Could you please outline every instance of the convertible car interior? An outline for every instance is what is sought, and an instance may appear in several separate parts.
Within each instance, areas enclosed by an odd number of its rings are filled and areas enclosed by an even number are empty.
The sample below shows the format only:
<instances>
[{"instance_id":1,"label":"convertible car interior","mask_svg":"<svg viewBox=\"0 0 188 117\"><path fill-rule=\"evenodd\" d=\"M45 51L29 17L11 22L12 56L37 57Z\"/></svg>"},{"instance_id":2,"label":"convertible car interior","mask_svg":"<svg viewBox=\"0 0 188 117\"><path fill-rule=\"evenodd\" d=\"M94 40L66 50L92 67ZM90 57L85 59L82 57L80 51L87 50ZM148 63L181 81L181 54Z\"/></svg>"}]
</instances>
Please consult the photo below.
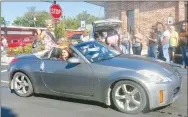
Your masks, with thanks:
<instances>
[{"instance_id":1,"label":"convertible car interior","mask_svg":"<svg viewBox=\"0 0 188 117\"><path fill-rule=\"evenodd\" d=\"M62 50L64 49L60 48L53 48L52 52L48 52L48 55L46 55L50 58L48 59L55 60L59 60L61 56ZM78 57L78 55L74 52L72 51L68 54L70 54L69 57L69 58L74 57ZM50 54L52 55L49 55Z\"/></svg>"},{"instance_id":2,"label":"convertible car interior","mask_svg":"<svg viewBox=\"0 0 188 117\"><path fill-rule=\"evenodd\" d=\"M61 53L62 49L58 48L54 48L51 54L50 59L55 60L59 59L61 57Z\"/></svg>"}]
</instances>

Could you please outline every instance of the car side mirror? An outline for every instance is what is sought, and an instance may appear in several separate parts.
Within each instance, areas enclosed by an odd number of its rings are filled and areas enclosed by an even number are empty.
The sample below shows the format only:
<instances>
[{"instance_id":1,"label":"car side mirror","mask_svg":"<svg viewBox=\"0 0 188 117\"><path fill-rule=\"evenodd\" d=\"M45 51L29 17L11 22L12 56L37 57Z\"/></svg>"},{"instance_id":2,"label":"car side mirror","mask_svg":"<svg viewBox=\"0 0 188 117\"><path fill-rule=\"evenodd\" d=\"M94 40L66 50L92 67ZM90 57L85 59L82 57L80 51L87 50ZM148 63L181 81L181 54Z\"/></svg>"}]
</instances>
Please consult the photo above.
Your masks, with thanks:
<instances>
[{"instance_id":1,"label":"car side mirror","mask_svg":"<svg viewBox=\"0 0 188 117\"><path fill-rule=\"evenodd\" d=\"M72 57L68 59L67 62L73 64L77 64L81 63L81 60L75 57Z\"/></svg>"}]
</instances>

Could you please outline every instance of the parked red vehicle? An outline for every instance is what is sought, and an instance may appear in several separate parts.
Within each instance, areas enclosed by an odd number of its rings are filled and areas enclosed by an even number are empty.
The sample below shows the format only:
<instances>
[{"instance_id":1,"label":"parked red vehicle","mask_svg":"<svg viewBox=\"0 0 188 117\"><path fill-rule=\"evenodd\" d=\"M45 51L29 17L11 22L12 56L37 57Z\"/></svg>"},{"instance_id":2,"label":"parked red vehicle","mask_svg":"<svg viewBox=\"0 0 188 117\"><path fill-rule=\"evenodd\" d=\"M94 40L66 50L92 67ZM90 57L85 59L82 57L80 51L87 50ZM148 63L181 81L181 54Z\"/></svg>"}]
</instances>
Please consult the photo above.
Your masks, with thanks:
<instances>
[{"instance_id":1,"label":"parked red vehicle","mask_svg":"<svg viewBox=\"0 0 188 117\"><path fill-rule=\"evenodd\" d=\"M6 38L8 42L8 46L9 48L20 47L18 46L22 47L28 44L31 44L33 42L33 38L35 35L37 29L45 30L45 28L37 27L26 27L12 26L8 26L6 27L7 33L6 35L5 32L5 27L3 26L1 26L1 34L2 36L6 36Z\"/></svg>"},{"instance_id":2,"label":"parked red vehicle","mask_svg":"<svg viewBox=\"0 0 188 117\"><path fill-rule=\"evenodd\" d=\"M22 47L22 41L18 39L13 39L15 40L8 40L8 48L21 47Z\"/></svg>"},{"instance_id":3,"label":"parked red vehicle","mask_svg":"<svg viewBox=\"0 0 188 117\"><path fill-rule=\"evenodd\" d=\"M23 42L22 40L22 45L23 47L29 44L32 44L34 42L35 38L36 37L33 36L29 37L24 38Z\"/></svg>"},{"instance_id":4,"label":"parked red vehicle","mask_svg":"<svg viewBox=\"0 0 188 117\"><path fill-rule=\"evenodd\" d=\"M23 47L29 44L32 44L34 41L34 37L27 37L22 40L18 39L15 39L8 41L8 48L21 47Z\"/></svg>"}]
</instances>

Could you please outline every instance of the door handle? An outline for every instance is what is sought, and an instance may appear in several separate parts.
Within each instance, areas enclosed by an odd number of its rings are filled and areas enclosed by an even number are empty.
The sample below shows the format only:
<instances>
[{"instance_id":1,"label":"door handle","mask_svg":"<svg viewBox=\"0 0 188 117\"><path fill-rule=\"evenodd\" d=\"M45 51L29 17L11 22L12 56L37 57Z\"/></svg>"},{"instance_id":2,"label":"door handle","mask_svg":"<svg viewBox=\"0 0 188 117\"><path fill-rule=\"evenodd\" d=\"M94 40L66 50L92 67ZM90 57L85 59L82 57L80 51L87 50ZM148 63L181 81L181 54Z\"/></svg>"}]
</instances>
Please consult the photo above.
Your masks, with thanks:
<instances>
[{"instance_id":1,"label":"door handle","mask_svg":"<svg viewBox=\"0 0 188 117\"><path fill-rule=\"evenodd\" d=\"M40 66L40 71L44 71L44 62L42 62Z\"/></svg>"}]
</instances>

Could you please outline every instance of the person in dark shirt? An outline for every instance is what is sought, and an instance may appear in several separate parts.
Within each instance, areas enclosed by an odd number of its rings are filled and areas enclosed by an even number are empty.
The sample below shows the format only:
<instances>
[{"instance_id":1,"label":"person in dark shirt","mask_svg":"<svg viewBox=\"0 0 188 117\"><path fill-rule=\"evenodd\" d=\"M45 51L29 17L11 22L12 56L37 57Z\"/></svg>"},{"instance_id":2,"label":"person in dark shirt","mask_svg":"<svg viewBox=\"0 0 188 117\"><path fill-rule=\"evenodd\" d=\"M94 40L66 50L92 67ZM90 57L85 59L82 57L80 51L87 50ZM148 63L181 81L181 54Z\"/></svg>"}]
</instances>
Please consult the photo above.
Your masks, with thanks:
<instances>
[{"instance_id":1,"label":"person in dark shirt","mask_svg":"<svg viewBox=\"0 0 188 117\"><path fill-rule=\"evenodd\" d=\"M185 53L188 53L188 24L187 23L183 23L181 28L180 35L180 42L179 43L181 50L182 55L183 65L184 68L188 68L188 55Z\"/></svg>"},{"instance_id":2,"label":"person in dark shirt","mask_svg":"<svg viewBox=\"0 0 188 117\"><path fill-rule=\"evenodd\" d=\"M157 53L158 43L157 30L155 26L152 26L152 32L150 33L150 37L148 37L149 42L148 47L148 56L150 57L157 58Z\"/></svg>"}]
</instances>

